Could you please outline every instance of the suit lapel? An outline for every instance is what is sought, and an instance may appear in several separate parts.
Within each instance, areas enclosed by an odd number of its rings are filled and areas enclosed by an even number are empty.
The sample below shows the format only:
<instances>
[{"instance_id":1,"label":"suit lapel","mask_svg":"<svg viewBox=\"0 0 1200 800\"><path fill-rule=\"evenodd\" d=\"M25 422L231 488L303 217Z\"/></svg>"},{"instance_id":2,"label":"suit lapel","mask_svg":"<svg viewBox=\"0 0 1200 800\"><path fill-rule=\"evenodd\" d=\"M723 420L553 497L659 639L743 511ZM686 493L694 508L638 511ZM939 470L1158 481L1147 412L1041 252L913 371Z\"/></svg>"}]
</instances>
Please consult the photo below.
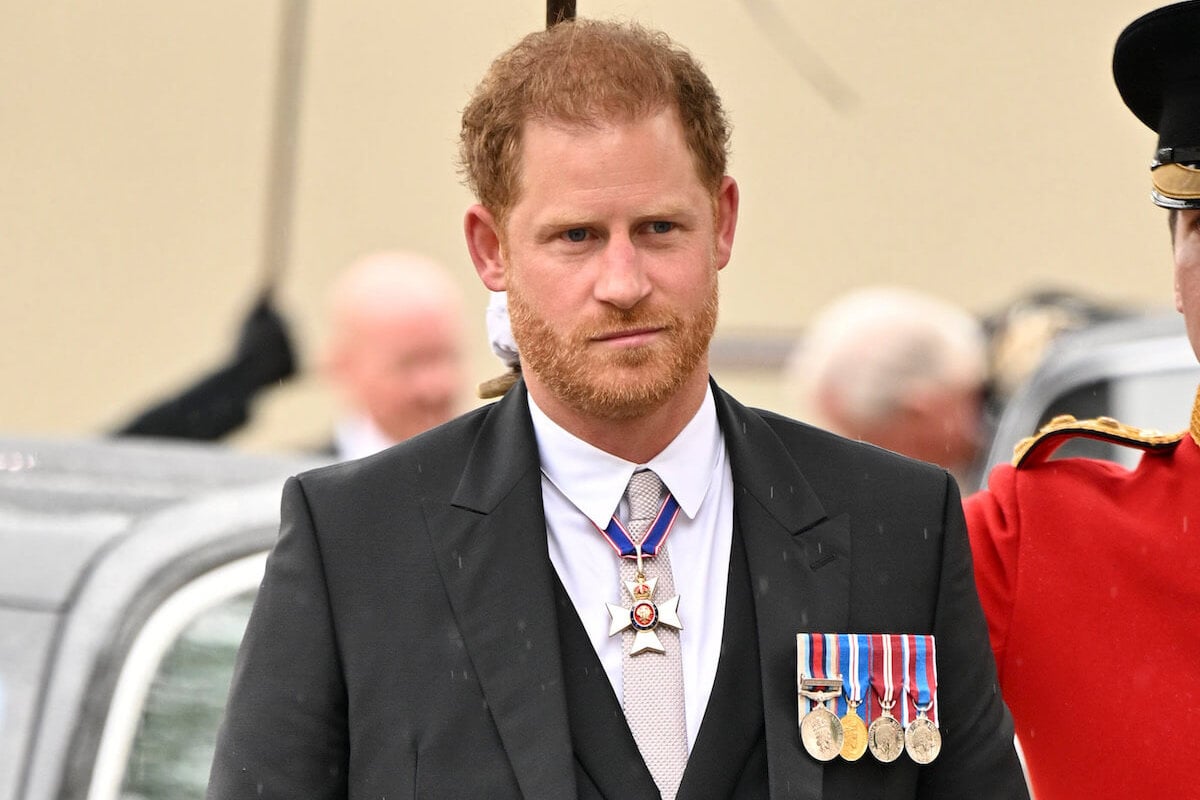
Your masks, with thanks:
<instances>
[{"instance_id":1,"label":"suit lapel","mask_svg":"<svg viewBox=\"0 0 1200 800\"><path fill-rule=\"evenodd\" d=\"M822 764L804 753L799 738L796 669L796 634L802 632L841 632L848 623L850 548L849 526L845 519L829 519L792 455L759 414L750 411L714 386L718 414L730 458L734 489L736 523L742 533L753 590L761 666L764 718L772 798L821 798Z\"/></svg>"},{"instance_id":2,"label":"suit lapel","mask_svg":"<svg viewBox=\"0 0 1200 800\"><path fill-rule=\"evenodd\" d=\"M548 556L538 456L523 384L519 382L488 414L473 445L460 482L449 505L426 502L426 516L437 561L464 643L524 797L574 798L576 791L553 589L553 570Z\"/></svg>"}]
</instances>

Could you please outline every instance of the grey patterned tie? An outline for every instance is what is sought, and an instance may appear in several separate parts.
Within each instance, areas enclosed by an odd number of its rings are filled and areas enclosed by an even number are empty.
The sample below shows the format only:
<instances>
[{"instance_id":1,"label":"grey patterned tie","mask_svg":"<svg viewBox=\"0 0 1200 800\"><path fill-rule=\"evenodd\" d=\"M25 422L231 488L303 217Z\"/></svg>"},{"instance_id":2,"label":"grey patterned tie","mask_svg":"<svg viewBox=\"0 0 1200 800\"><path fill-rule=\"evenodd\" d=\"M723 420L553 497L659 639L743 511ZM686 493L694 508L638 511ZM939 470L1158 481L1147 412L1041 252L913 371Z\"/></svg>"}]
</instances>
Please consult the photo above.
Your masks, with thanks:
<instances>
[{"instance_id":1,"label":"grey patterned tie","mask_svg":"<svg viewBox=\"0 0 1200 800\"><path fill-rule=\"evenodd\" d=\"M664 800L674 800L685 768L688 755L679 631L660 624L655 630L665 652L642 652L636 655L630 654L634 633L628 629L622 635L623 706L626 718L645 762ZM638 543L652 523L666 495L664 484L652 470L641 470L632 475L626 491L629 508L628 533ZM676 595L668 553L663 545L655 557L643 560L646 579L658 578L653 597L658 604ZM637 560L621 558L622 601L629 599L625 584L635 580Z\"/></svg>"}]
</instances>

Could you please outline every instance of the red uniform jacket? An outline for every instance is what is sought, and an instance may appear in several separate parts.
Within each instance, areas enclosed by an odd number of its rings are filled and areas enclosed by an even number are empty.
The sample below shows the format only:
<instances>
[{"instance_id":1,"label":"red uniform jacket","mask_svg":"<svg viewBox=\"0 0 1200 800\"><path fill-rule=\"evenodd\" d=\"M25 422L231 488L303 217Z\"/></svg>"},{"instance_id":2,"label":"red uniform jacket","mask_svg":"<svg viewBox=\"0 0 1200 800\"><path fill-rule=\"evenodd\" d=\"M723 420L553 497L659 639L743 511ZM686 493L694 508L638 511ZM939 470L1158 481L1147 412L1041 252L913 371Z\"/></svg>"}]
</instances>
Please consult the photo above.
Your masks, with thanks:
<instances>
[{"instance_id":1,"label":"red uniform jacket","mask_svg":"<svg viewBox=\"0 0 1200 800\"><path fill-rule=\"evenodd\" d=\"M1200 755L1200 532L1200 395L1189 434L1149 446L1133 472L1113 463L1082 459L1044 460L1044 452L1017 467L1000 465L990 475L989 488L966 499L965 505L979 594L984 607L1004 698L1011 709L1036 799L1194 797Z\"/></svg>"}]
</instances>

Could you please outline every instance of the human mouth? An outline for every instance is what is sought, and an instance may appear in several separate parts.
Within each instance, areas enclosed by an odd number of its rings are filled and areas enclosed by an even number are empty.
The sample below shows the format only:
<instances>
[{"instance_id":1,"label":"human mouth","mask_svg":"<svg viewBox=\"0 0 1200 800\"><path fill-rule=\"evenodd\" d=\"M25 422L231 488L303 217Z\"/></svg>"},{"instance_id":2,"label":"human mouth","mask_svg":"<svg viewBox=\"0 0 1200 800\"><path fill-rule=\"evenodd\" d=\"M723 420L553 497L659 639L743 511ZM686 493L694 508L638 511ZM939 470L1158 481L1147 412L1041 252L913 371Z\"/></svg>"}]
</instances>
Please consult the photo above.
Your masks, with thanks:
<instances>
[{"instance_id":1,"label":"human mouth","mask_svg":"<svg viewBox=\"0 0 1200 800\"><path fill-rule=\"evenodd\" d=\"M593 341L608 343L616 345L632 347L650 343L664 328L655 326L648 326L601 333L594 336Z\"/></svg>"}]
</instances>

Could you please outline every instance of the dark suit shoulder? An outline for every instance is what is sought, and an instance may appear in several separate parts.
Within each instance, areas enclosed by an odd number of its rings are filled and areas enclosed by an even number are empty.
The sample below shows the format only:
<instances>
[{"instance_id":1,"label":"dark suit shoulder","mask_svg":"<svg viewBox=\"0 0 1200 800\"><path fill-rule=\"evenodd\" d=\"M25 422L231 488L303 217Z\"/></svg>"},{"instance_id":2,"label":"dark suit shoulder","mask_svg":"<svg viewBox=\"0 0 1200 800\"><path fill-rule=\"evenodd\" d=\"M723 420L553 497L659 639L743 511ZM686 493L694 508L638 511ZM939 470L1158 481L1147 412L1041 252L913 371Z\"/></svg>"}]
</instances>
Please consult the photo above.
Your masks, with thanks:
<instances>
[{"instance_id":1,"label":"dark suit shoulder","mask_svg":"<svg viewBox=\"0 0 1200 800\"><path fill-rule=\"evenodd\" d=\"M952 479L943 469L874 446L847 439L806 423L769 411L744 407L728 394L718 391L716 395L718 411L736 482L766 505L774 504L773 486L782 486L787 497L799 491L806 493L821 515L832 518L844 513L856 519L870 519L894 516L900 508L940 518L955 491ZM779 508L781 521L791 524L801 521Z\"/></svg>"},{"instance_id":2,"label":"dark suit shoulder","mask_svg":"<svg viewBox=\"0 0 1200 800\"><path fill-rule=\"evenodd\" d=\"M869 443L850 439L812 425L769 410L754 408L747 409L761 418L793 453L802 453L835 465L866 467L875 472L895 473L928 479L943 480L946 474L944 469L936 465L914 459Z\"/></svg>"},{"instance_id":3,"label":"dark suit shoulder","mask_svg":"<svg viewBox=\"0 0 1200 800\"><path fill-rule=\"evenodd\" d=\"M316 468L301 474L297 477L308 492L342 492L374 494L381 489L393 494L405 494L417 488L417 494L426 495L432 487L442 486L446 492L450 491L460 475L471 445L485 421L497 405L490 403L373 455Z\"/></svg>"}]
</instances>

